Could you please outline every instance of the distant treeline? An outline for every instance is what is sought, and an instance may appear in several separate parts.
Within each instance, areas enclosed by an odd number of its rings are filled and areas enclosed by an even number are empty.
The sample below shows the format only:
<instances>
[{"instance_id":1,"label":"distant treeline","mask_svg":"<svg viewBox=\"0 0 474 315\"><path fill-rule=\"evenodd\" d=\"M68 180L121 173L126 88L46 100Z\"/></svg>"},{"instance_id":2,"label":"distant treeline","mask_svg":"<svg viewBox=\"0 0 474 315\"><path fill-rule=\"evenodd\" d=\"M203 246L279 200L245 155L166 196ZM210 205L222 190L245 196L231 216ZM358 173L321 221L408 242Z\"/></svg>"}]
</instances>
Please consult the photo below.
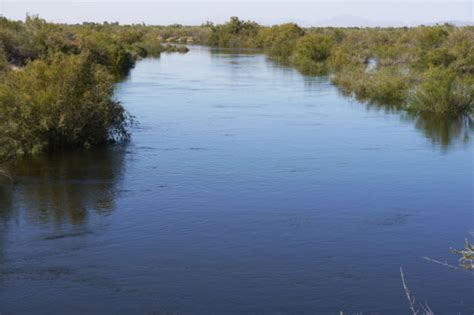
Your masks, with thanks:
<instances>
[{"instance_id":1,"label":"distant treeline","mask_svg":"<svg viewBox=\"0 0 474 315\"><path fill-rule=\"evenodd\" d=\"M187 52L186 48L172 43L209 45L217 47L262 49L271 59L294 67L308 75L328 75L343 93L371 103L426 113L432 112L451 116L472 113L474 108L474 27L457 27L452 25L426 26L407 28L304 28L292 23L268 27L234 17L220 26L209 22L199 26L172 25L168 26L122 25L115 23L87 23L71 25L49 23L37 17L28 16L21 22L0 18L0 155L34 153L66 148L96 145L128 137L127 126L130 120L122 105L113 99L113 84L128 73L138 59L149 56L157 57L164 51Z\"/></svg>"}]
</instances>

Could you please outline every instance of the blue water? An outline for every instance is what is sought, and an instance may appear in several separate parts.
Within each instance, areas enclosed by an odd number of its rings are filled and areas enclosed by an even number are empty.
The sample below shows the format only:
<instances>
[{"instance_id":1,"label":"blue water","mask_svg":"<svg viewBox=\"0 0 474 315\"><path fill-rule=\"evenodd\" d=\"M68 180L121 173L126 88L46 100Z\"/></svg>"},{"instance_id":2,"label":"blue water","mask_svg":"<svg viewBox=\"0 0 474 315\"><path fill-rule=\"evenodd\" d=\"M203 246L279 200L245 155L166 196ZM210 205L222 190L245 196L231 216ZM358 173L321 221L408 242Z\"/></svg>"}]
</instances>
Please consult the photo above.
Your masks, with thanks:
<instances>
[{"instance_id":1,"label":"blue water","mask_svg":"<svg viewBox=\"0 0 474 315\"><path fill-rule=\"evenodd\" d=\"M193 47L188 54L165 54L159 59L144 59L118 87L116 96L136 119L130 144L102 149L68 153L17 161L11 167L18 184L0 186L0 314L77 314L81 313L140 314L340 314L409 314L409 310L398 268L403 267L407 283L418 302L427 302L436 314L472 314L474 310L474 277L466 272L450 269L424 259L425 256L457 266L458 257L450 252L449 247L463 248L464 238L473 238L474 224L473 180L474 176L472 128L467 118L449 120L430 117L414 117L382 107L367 105L342 96L326 77L304 77L296 71L269 61L264 55Z\"/></svg>"}]
</instances>

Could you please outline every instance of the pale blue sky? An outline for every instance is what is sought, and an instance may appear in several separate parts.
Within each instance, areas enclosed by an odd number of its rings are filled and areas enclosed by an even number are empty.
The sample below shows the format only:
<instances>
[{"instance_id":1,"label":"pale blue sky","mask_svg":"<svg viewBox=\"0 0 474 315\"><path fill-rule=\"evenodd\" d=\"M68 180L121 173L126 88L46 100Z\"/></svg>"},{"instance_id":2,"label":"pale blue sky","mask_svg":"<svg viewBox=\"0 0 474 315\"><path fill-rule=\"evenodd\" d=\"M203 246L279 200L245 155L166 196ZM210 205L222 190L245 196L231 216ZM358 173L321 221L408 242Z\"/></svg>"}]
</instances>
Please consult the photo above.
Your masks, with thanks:
<instances>
[{"instance_id":1,"label":"pale blue sky","mask_svg":"<svg viewBox=\"0 0 474 315\"><path fill-rule=\"evenodd\" d=\"M473 1L406 1L381 0L377 1L357 1L353 0L339 1L306 0L295 2L262 0L257 2L228 0L211 2L178 0L173 2L156 0L135 1L93 0L80 1L74 0L51 1L33 0L0 0L0 14L13 19L23 19L27 13L32 14L38 14L49 21L73 23L88 21L118 21L122 23L171 24L173 23L190 24L199 24L207 20L220 23L235 15L241 18L254 20L263 24L272 24L286 22L296 22L302 25L367 26L407 25L428 24L449 21L460 21L473 23Z\"/></svg>"}]
</instances>

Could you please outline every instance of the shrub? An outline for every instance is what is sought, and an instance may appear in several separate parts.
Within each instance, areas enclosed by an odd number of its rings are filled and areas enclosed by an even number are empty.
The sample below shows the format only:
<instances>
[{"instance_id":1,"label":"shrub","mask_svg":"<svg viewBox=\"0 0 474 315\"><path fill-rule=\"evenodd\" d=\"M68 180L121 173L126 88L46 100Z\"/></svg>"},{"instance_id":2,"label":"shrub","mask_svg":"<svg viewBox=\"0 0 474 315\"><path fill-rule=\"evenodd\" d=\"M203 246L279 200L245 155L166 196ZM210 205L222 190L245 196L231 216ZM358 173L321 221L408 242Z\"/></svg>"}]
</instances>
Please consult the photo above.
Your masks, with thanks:
<instances>
[{"instance_id":1,"label":"shrub","mask_svg":"<svg viewBox=\"0 0 474 315\"><path fill-rule=\"evenodd\" d=\"M8 63L5 55L3 50L0 47L0 75L1 73L1 72L6 71L8 67Z\"/></svg>"},{"instance_id":2,"label":"shrub","mask_svg":"<svg viewBox=\"0 0 474 315\"><path fill-rule=\"evenodd\" d=\"M381 104L394 105L401 105L406 98L410 87L410 79L407 75L403 75L400 69L396 67L382 67L371 73L370 74L367 84L367 97L373 102Z\"/></svg>"},{"instance_id":3,"label":"shrub","mask_svg":"<svg viewBox=\"0 0 474 315\"><path fill-rule=\"evenodd\" d=\"M411 79L407 75L403 75L399 69L395 67L384 67L372 72L365 71L361 68L353 69L346 71L340 72L332 78L332 82L342 89L345 94L354 95L358 100L365 101L381 105L386 105L391 107L396 106L402 106L409 92L410 84Z\"/></svg>"},{"instance_id":4,"label":"shrub","mask_svg":"<svg viewBox=\"0 0 474 315\"><path fill-rule=\"evenodd\" d=\"M85 35L82 35L79 43L82 52L87 52L93 62L107 67L108 71L118 78L125 76L134 65L135 64L135 60L130 52L126 50L122 44L115 43L106 32L98 33L100 32L92 32Z\"/></svg>"},{"instance_id":5,"label":"shrub","mask_svg":"<svg viewBox=\"0 0 474 315\"><path fill-rule=\"evenodd\" d=\"M462 80L456 76L454 72L450 70L434 67L432 67L423 74L421 83L417 86L411 94L409 108L416 111L429 111L437 113L459 113L472 111L474 104L474 85L472 80Z\"/></svg>"},{"instance_id":6,"label":"shrub","mask_svg":"<svg viewBox=\"0 0 474 315\"><path fill-rule=\"evenodd\" d=\"M0 83L0 133L3 137L0 141L0 150L4 155L12 152L16 154L34 154L48 150L78 147L86 147L116 140L129 138L126 129L128 120L126 112L120 104L112 99L114 80L104 67L93 63L89 54L73 55L56 54L49 61L37 60L29 63L22 71L10 71Z\"/></svg>"},{"instance_id":7,"label":"shrub","mask_svg":"<svg viewBox=\"0 0 474 315\"><path fill-rule=\"evenodd\" d=\"M302 37L297 42L294 54L292 58L292 63L305 74L321 74L327 71L326 61L330 55L333 44L331 37L319 34L310 34Z\"/></svg>"},{"instance_id":8,"label":"shrub","mask_svg":"<svg viewBox=\"0 0 474 315\"><path fill-rule=\"evenodd\" d=\"M244 21L240 20L236 17L232 17L229 21L221 25L210 25L211 33L208 42L211 46L226 47L236 48L241 47L254 47L258 45L256 42L257 35L260 27L257 23L250 21Z\"/></svg>"},{"instance_id":9,"label":"shrub","mask_svg":"<svg viewBox=\"0 0 474 315\"><path fill-rule=\"evenodd\" d=\"M262 43L262 47L266 50L269 56L282 62L288 62L293 52L297 42L299 38L304 35L304 30L297 25L292 23L287 23L289 24L285 24L274 26L260 33Z\"/></svg>"}]
</instances>

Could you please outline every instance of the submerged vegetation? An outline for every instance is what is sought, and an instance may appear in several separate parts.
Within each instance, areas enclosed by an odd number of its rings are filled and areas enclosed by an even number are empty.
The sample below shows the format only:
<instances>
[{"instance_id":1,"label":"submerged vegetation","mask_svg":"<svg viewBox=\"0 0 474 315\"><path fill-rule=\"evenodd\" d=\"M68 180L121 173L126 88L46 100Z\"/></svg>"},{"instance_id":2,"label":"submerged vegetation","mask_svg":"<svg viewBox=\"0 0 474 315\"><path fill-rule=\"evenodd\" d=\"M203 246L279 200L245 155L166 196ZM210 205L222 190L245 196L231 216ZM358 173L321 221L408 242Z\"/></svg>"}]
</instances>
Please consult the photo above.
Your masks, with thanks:
<instances>
[{"instance_id":1,"label":"submerged vegetation","mask_svg":"<svg viewBox=\"0 0 474 315\"><path fill-rule=\"evenodd\" d=\"M71 25L49 23L35 16L27 16L23 23L0 18L0 156L35 153L73 147L86 147L126 138L129 117L119 103L113 99L113 84L124 77L140 58L157 57L163 52L187 52L188 48L180 44L204 44L218 47L262 49L271 59L293 66L306 75L327 75L343 94L372 103L424 114L431 113L447 118L472 113L474 106L474 27L458 27L451 25L423 26L411 28L303 28L293 23L268 27L233 17L229 22L218 25L209 22L197 27L177 25L166 26L122 25L115 23L87 23Z\"/></svg>"}]
</instances>

